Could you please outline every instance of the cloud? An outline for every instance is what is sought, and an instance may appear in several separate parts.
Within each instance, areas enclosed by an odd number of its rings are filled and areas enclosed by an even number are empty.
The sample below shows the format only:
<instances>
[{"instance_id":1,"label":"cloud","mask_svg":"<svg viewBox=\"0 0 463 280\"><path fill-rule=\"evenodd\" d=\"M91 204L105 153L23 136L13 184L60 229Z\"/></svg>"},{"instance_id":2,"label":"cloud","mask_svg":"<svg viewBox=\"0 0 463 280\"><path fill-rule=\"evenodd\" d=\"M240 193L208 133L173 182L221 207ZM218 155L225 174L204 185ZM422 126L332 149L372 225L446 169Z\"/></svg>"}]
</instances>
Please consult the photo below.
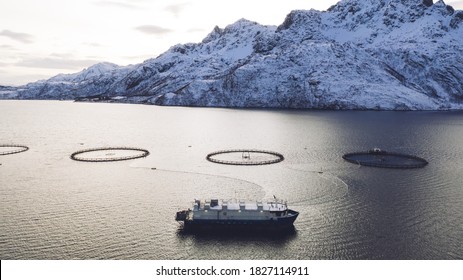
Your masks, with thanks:
<instances>
[{"instance_id":1,"label":"cloud","mask_svg":"<svg viewBox=\"0 0 463 280\"><path fill-rule=\"evenodd\" d=\"M2 44L4 45L0 45L0 49L2 50L15 51L18 49L10 45Z\"/></svg>"},{"instance_id":2,"label":"cloud","mask_svg":"<svg viewBox=\"0 0 463 280\"><path fill-rule=\"evenodd\" d=\"M64 55L57 55L43 58L28 58L16 63L16 66L27 67L31 68L54 69L59 69L78 70L100 62L101 61L90 59L73 59L65 58Z\"/></svg>"},{"instance_id":3,"label":"cloud","mask_svg":"<svg viewBox=\"0 0 463 280\"><path fill-rule=\"evenodd\" d=\"M189 29L188 32L205 32L210 31L202 28L191 28L193 29Z\"/></svg>"},{"instance_id":4,"label":"cloud","mask_svg":"<svg viewBox=\"0 0 463 280\"><path fill-rule=\"evenodd\" d=\"M177 4L169 5L164 8L164 10L168 12L173 14L174 16L178 17L178 16L180 13L185 7L186 6L190 4L191 3L179 3Z\"/></svg>"},{"instance_id":5,"label":"cloud","mask_svg":"<svg viewBox=\"0 0 463 280\"><path fill-rule=\"evenodd\" d=\"M15 32L8 30L4 30L0 32L0 36L8 37L9 38L13 40L18 41L22 43L27 43L25 44L33 43L33 36L29 34L23 33Z\"/></svg>"},{"instance_id":6,"label":"cloud","mask_svg":"<svg viewBox=\"0 0 463 280\"><path fill-rule=\"evenodd\" d=\"M105 47L105 45L99 43L91 42L84 42L83 45L93 47L99 48L100 47Z\"/></svg>"},{"instance_id":7,"label":"cloud","mask_svg":"<svg viewBox=\"0 0 463 280\"><path fill-rule=\"evenodd\" d=\"M450 5L456 9L463 9L463 1L459 0L461 1L452 1L448 3Z\"/></svg>"},{"instance_id":8,"label":"cloud","mask_svg":"<svg viewBox=\"0 0 463 280\"><path fill-rule=\"evenodd\" d=\"M135 27L135 29L146 34L149 34L160 35L168 33L173 32L173 30L158 26L154 25L145 25L141 26Z\"/></svg>"},{"instance_id":9,"label":"cloud","mask_svg":"<svg viewBox=\"0 0 463 280\"><path fill-rule=\"evenodd\" d=\"M10 70L6 71L0 70L0 81L0 85L7 86L19 86L24 85L31 82L49 78L54 74L45 74L35 73L31 74L17 73L13 72Z\"/></svg>"},{"instance_id":10,"label":"cloud","mask_svg":"<svg viewBox=\"0 0 463 280\"><path fill-rule=\"evenodd\" d=\"M95 5L106 7L113 7L127 9L139 9L140 7L127 1L126 2L116 1L98 1L94 3L97 4Z\"/></svg>"}]
</instances>

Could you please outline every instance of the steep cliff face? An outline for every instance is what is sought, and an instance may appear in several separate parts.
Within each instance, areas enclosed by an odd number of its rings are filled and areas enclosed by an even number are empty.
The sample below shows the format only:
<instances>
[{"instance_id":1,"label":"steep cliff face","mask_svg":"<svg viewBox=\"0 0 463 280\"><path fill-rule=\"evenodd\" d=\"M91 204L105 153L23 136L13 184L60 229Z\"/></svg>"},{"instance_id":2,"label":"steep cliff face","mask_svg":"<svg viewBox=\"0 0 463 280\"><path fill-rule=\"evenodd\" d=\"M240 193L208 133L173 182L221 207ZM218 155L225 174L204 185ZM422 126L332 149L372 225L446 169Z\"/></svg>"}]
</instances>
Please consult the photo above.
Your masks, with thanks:
<instances>
[{"instance_id":1,"label":"steep cliff face","mask_svg":"<svg viewBox=\"0 0 463 280\"><path fill-rule=\"evenodd\" d=\"M95 65L77 74L57 76L49 80L32 83L2 95L18 98L51 99L75 99L87 98L165 105L243 107L357 109L417 110L458 109L463 108L463 12L455 10L441 1L434 3L430 0L343 0L325 12L314 11L292 11L280 26L264 26L243 19L222 29L217 27L199 44L176 45L158 57L133 66L121 67L107 63Z\"/></svg>"}]
</instances>

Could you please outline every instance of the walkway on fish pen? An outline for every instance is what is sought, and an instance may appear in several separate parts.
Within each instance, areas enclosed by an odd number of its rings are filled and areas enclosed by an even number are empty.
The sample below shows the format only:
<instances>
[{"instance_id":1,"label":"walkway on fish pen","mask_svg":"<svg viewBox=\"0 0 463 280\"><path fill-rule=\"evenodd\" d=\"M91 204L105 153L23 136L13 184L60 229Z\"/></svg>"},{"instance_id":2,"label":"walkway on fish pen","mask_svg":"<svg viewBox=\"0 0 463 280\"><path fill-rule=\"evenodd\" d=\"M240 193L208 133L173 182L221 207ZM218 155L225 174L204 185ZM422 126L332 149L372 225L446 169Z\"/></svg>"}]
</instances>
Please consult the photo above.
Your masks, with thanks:
<instances>
[{"instance_id":1,"label":"walkway on fish pen","mask_svg":"<svg viewBox=\"0 0 463 280\"><path fill-rule=\"evenodd\" d=\"M421 168L425 167L429 163L426 160L417 156L404 154L400 153L389 152L383 151L379 149L376 149L365 152L360 152L350 153L343 155L343 159L349 162L360 165L365 166L384 168L406 169Z\"/></svg>"},{"instance_id":2,"label":"walkway on fish pen","mask_svg":"<svg viewBox=\"0 0 463 280\"><path fill-rule=\"evenodd\" d=\"M15 154L27 151L29 150L29 147L22 145L9 144L7 145L4 144L0 145L0 156L3 155L8 155ZM11 150L1 151L1 148L11 148L14 150Z\"/></svg>"},{"instance_id":3,"label":"walkway on fish pen","mask_svg":"<svg viewBox=\"0 0 463 280\"><path fill-rule=\"evenodd\" d=\"M222 150L210 153L206 157L207 160L214 163L228 165L256 166L257 165L266 165L278 163L284 160L284 156L279 153L271 151L254 149L232 149L228 150ZM226 154L235 154L241 154L241 160L226 160L215 158L216 156ZM265 155L274 157L270 159L252 160L251 157L252 154L256 154Z\"/></svg>"},{"instance_id":4,"label":"walkway on fish pen","mask_svg":"<svg viewBox=\"0 0 463 280\"><path fill-rule=\"evenodd\" d=\"M86 162L103 162L122 161L129 160L146 157L150 154L148 150L139 148L127 147L102 147L100 148L95 148L82 150L72 153L70 157L72 160ZM101 151L122 151L131 151L140 152L140 153L133 155L117 157L110 156L104 157L82 157L83 154Z\"/></svg>"}]
</instances>

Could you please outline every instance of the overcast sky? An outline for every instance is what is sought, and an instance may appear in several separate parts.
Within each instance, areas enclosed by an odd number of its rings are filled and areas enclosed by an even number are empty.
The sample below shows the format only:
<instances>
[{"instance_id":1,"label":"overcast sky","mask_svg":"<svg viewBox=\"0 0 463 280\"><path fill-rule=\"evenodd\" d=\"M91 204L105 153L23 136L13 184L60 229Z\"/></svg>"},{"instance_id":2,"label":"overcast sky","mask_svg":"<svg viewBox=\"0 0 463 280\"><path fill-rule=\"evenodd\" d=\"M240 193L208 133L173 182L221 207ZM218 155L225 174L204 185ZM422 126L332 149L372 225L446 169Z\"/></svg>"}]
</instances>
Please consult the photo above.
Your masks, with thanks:
<instances>
[{"instance_id":1,"label":"overcast sky","mask_svg":"<svg viewBox=\"0 0 463 280\"><path fill-rule=\"evenodd\" d=\"M222 28L242 18L248 19L266 25L280 25L291 10L300 9L310 9L325 10L339 0L235 0L231 1L209 0L77 0L0 0L0 85L19 85L50 77L60 73L73 73L99 62L105 61L122 65L135 64L156 56L167 50L170 46L180 43L199 42L217 25ZM463 0L445 1L458 9L463 9Z\"/></svg>"}]
</instances>

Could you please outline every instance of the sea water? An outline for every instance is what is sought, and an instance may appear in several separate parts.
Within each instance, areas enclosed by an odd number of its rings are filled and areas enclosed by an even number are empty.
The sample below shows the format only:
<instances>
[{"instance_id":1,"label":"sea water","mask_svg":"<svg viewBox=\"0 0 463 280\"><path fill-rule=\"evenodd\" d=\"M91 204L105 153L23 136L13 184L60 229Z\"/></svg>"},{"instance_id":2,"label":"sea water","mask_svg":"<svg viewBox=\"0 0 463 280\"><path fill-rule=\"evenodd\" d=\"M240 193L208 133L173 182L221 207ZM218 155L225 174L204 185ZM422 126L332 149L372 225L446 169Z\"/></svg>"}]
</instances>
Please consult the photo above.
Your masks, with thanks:
<instances>
[{"instance_id":1,"label":"sea water","mask_svg":"<svg viewBox=\"0 0 463 280\"><path fill-rule=\"evenodd\" d=\"M165 107L123 104L79 103L56 101L0 101L0 144L28 145L29 151L0 157L0 259L336 259L463 259L463 112L303 111ZM190 207L193 199L232 198L252 200L271 200L274 196L287 201L290 208L300 212L294 231L285 235L259 235L248 233L233 235L205 234L185 234L174 219L176 211ZM430 163L425 168L405 170L364 167L343 161L342 155L350 152L365 151L376 147L387 151L411 154L425 158ZM205 160L208 153L226 149L255 149L275 151L284 155L285 161L276 164L260 166L231 166L216 164ZM134 147L150 150L147 158L116 162L79 162L69 159L72 152L99 147Z\"/></svg>"}]
</instances>

